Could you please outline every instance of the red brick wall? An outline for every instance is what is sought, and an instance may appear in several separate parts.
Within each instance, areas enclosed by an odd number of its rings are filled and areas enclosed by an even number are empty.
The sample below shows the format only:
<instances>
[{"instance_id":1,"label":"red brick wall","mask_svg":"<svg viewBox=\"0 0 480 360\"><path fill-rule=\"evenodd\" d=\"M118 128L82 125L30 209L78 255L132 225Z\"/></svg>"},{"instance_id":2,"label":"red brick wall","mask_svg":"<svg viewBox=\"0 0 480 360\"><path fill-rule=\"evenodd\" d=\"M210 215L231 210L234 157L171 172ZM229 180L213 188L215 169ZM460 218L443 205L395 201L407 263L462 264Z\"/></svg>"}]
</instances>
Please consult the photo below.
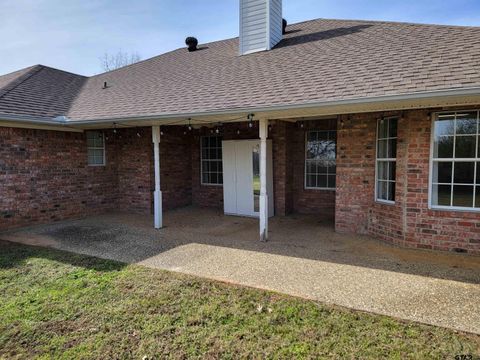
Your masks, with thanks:
<instances>
[{"instance_id":1,"label":"red brick wall","mask_svg":"<svg viewBox=\"0 0 480 360\"><path fill-rule=\"evenodd\" d=\"M154 187L153 166L153 146L152 141L151 128L140 128L136 129L122 129L117 131L115 135L111 130L107 131L109 141L115 144L118 161L117 173L118 175L118 206L119 210L141 213L150 213L152 210L152 192Z\"/></svg>"},{"instance_id":2,"label":"red brick wall","mask_svg":"<svg viewBox=\"0 0 480 360\"><path fill-rule=\"evenodd\" d=\"M292 140L290 150L292 159L293 183L293 210L298 213L317 214L323 218L329 220L333 220L335 215L335 190L305 189L305 160L306 132L309 130L337 130L337 119L325 119L327 120L307 121L299 122L293 126L292 133Z\"/></svg>"},{"instance_id":3,"label":"red brick wall","mask_svg":"<svg viewBox=\"0 0 480 360\"><path fill-rule=\"evenodd\" d=\"M115 134L112 129L105 130L106 156L106 166L87 166L87 154L86 135L82 133L21 129L0 127L0 229L5 229L86 216L116 210L136 212L148 214L152 210L153 172L153 147L150 127L142 128L120 128ZM161 142L161 175L164 209L170 209L191 204L191 161L188 157L179 159L178 154L189 154L191 146L191 139L183 135L183 128L171 126Z\"/></svg>"},{"instance_id":4,"label":"red brick wall","mask_svg":"<svg viewBox=\"0 0 480 360\"><path fill-rule=\"evenodd\" d=\"M83 216L87 214L95 214L114 209L116 205L118 180L116 171L117 159L111 143L107 142L107 165L103 167L87 167L87 151L85 134L79 133L7 128L0 126L0 229L10 228L38 223L44 223Z\"/></svg>"},{"instance_id":5,"label":"red brick wall","mask_svg":"<svg viewBox=\"0 0 480 360\"><path fill-rule=\"evenodd\" d=\"M191 147L192 137L189 133L184 134L185 130L182 126L172 126L162 130L165 135L161 136L160 149L161 188L162 192L164 210L172 209L192 204L192 187L191 182L192 176ZM153 149L149 158L153 159ZM152 184L152 192L154 187Z\"/></svg>"},{"instance_id":6,"label":"red brick wall","mask_svg":"<svg viewBox=\"0 0 480 360\"><path fill-rule=\"evenodd\" d=\"M430 113L434 110L412 110L399 114L399 122L397 156L397 175L396 200L394 205L380 204L374 201L376 120L383 116L393 115L393 113L360 114L341 117L338 133L336 221L336 230L340 232L350 232L364 234L370 234L392 243L403 246L440 250L456 250L480 253L480 213L475 213L432 210L428 209L428 192L431 122Z\"/></svg>"}]
</instances>

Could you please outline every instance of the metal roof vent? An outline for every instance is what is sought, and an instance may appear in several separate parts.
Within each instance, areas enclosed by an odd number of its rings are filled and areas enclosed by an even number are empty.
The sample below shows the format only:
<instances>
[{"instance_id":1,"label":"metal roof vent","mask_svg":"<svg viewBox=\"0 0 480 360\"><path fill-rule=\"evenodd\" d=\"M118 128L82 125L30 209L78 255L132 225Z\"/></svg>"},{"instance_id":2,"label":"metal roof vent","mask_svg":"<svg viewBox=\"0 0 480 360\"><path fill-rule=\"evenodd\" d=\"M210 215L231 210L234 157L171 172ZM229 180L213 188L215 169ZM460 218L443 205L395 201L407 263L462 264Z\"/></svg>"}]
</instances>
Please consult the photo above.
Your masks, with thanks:
<instances>
[{"instance_id":1,"label":"metal roof vent","mask_svg":"<svg viewBox=\"0 0 480 360\"><path fill-rule=\"evenodd\" d=\"M188 51L191 52L195 51L197 50L198 40L194 37L187 37L185 41L185 42L188 47Z\"/></svg>"},{"instance_id":2,"label":"metal roof vent","mask_svg":"<svg viewBox=\"0 0 480 360\"><path fill-rule=\"evenodd\" d=\"M286 19L282 19L282 34L284 35L286 34L286 30L287 24L288 24Z\"/></svg>"}]
</instances>

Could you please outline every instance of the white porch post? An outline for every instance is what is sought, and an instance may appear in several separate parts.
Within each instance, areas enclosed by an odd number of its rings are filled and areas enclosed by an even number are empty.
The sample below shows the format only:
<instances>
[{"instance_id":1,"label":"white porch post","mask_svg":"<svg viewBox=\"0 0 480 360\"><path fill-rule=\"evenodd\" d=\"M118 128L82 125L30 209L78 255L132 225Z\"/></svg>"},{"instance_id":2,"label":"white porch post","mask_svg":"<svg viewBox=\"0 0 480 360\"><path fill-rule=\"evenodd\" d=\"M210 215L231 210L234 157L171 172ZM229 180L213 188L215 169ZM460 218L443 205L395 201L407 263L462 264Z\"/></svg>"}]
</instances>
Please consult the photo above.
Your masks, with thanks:
<instances>
[{"instance_id":1,"label":"white porch post","mask_svg":"<svg viewBox=\"0 0 480 360\"><path fill-rule=\"evenodd\" d=\"M154 146L154 172L155 180L154 203L154 228L158 229L162 228L163 224L162 201L162 193L160 187L160 151L159 147L160 143L160 128L157 124L156 126L152 126L152 139Z\"/></svg>"},{"instance_id":2,"label":"white porch post","mask_svg":"<svg viewBox=\"0 0 480 360\"><path fill-rule=\"evenodd\" d=\"M268 120L262 118L259 122L260 150L260 191L259 206L260 218L259 222L260 226L260 241L268 241L268 205L267 182L267 147L268 125Z\"/></svg>"}]
</instances>

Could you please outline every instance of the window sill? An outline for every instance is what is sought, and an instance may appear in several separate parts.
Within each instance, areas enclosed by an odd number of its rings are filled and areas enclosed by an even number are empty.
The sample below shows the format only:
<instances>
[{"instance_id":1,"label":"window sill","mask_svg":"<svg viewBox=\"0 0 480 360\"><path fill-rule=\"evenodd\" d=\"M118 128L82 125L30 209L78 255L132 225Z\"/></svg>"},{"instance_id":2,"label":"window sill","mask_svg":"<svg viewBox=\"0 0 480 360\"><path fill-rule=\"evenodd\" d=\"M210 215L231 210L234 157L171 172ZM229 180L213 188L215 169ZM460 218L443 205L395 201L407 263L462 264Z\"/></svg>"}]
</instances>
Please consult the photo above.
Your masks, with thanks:
<instances>
[{"instance_id":1,"label":"window sill","mask_svg":"<svg viewBox=\"0 0 480 360\"><path fill-rule=\"evenodd\" d=\"M336 191L336 188L325 188L309 187L304 187L304 190L323 191Z\"/></svg>"},{"instance_id":2,"label":"window sill","mask_svg":"<svg viewBox=\"0 0 480 360\"><path fill-rule=\"evenodd\" d=\"M376 199L375 201L377 204L388 205L394 205L396 204L395 201L383 200Z\"/></svg>"},{"instance_id":3,"label":"window sill","mask_svg":"<svg viewBox=\"0 0 480 360\"><path fill-rule=\"evenodd\" d=\"M454 212L471 213L480 213L480 208L474 208L458 207L440 206L436 206L430 205L432 206L428 206L429 210L440 211Z\"/></svg>"},{"instance_id":4,"label":"window sill","mask_svg":"<svg viewBox=\"0 0 480 360\"><path fill-rule=\"evenodd\" d=\"M107 165L103 164L87 164L88 167L104 167Z\"/></svg>"},{"instance_id":5,"label":"window sill","mask_svg":"<svg viewBox=\"0 0 480 360\"><path fill-rule=\"evenodd\" d=\"M210 187L223 187L223 184L215 184L201 183L201 186Z\"/></svg>"}]
</instances>

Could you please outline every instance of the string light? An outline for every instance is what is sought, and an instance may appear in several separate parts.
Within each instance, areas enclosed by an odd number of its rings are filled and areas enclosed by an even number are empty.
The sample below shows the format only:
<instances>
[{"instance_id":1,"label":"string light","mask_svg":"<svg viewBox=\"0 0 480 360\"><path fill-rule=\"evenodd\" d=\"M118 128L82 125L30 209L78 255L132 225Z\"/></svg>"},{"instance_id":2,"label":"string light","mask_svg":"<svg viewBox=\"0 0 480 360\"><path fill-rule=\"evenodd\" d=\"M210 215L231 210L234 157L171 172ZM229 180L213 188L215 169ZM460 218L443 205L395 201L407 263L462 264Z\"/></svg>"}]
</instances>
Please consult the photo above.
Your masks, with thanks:
<instances>
[{"instance_id":1,"label":"string light","mask_svg":"<svg viewBox=\"0 0 480 360\"><path fill-rule=\"evenodd\" d=\"M248 121L249 119L249 125L248 123L249 128L252 128L253 126L253 118L254 114L249 114L247 117Z\"/></svg>"},{"instance_id":2,"label":"string light","mask_svg":"<svg viewBox=\"0 0 480 360\"><path fill-rule=\"evenodd\" d=\"M192 129L191 122L191 118L189 118L188 121L188 130L191 131Z\"/></svg>"},{"instance_id":3,"label":"string light","mask_svg":"<svg viewBox=\"0 0 480 360\"><path fill-rule=\"evenodd\" d=\"M137 127L137 131L136 134L139 139L141 136L139 129Z\"/></svg>"}]
</instances>

